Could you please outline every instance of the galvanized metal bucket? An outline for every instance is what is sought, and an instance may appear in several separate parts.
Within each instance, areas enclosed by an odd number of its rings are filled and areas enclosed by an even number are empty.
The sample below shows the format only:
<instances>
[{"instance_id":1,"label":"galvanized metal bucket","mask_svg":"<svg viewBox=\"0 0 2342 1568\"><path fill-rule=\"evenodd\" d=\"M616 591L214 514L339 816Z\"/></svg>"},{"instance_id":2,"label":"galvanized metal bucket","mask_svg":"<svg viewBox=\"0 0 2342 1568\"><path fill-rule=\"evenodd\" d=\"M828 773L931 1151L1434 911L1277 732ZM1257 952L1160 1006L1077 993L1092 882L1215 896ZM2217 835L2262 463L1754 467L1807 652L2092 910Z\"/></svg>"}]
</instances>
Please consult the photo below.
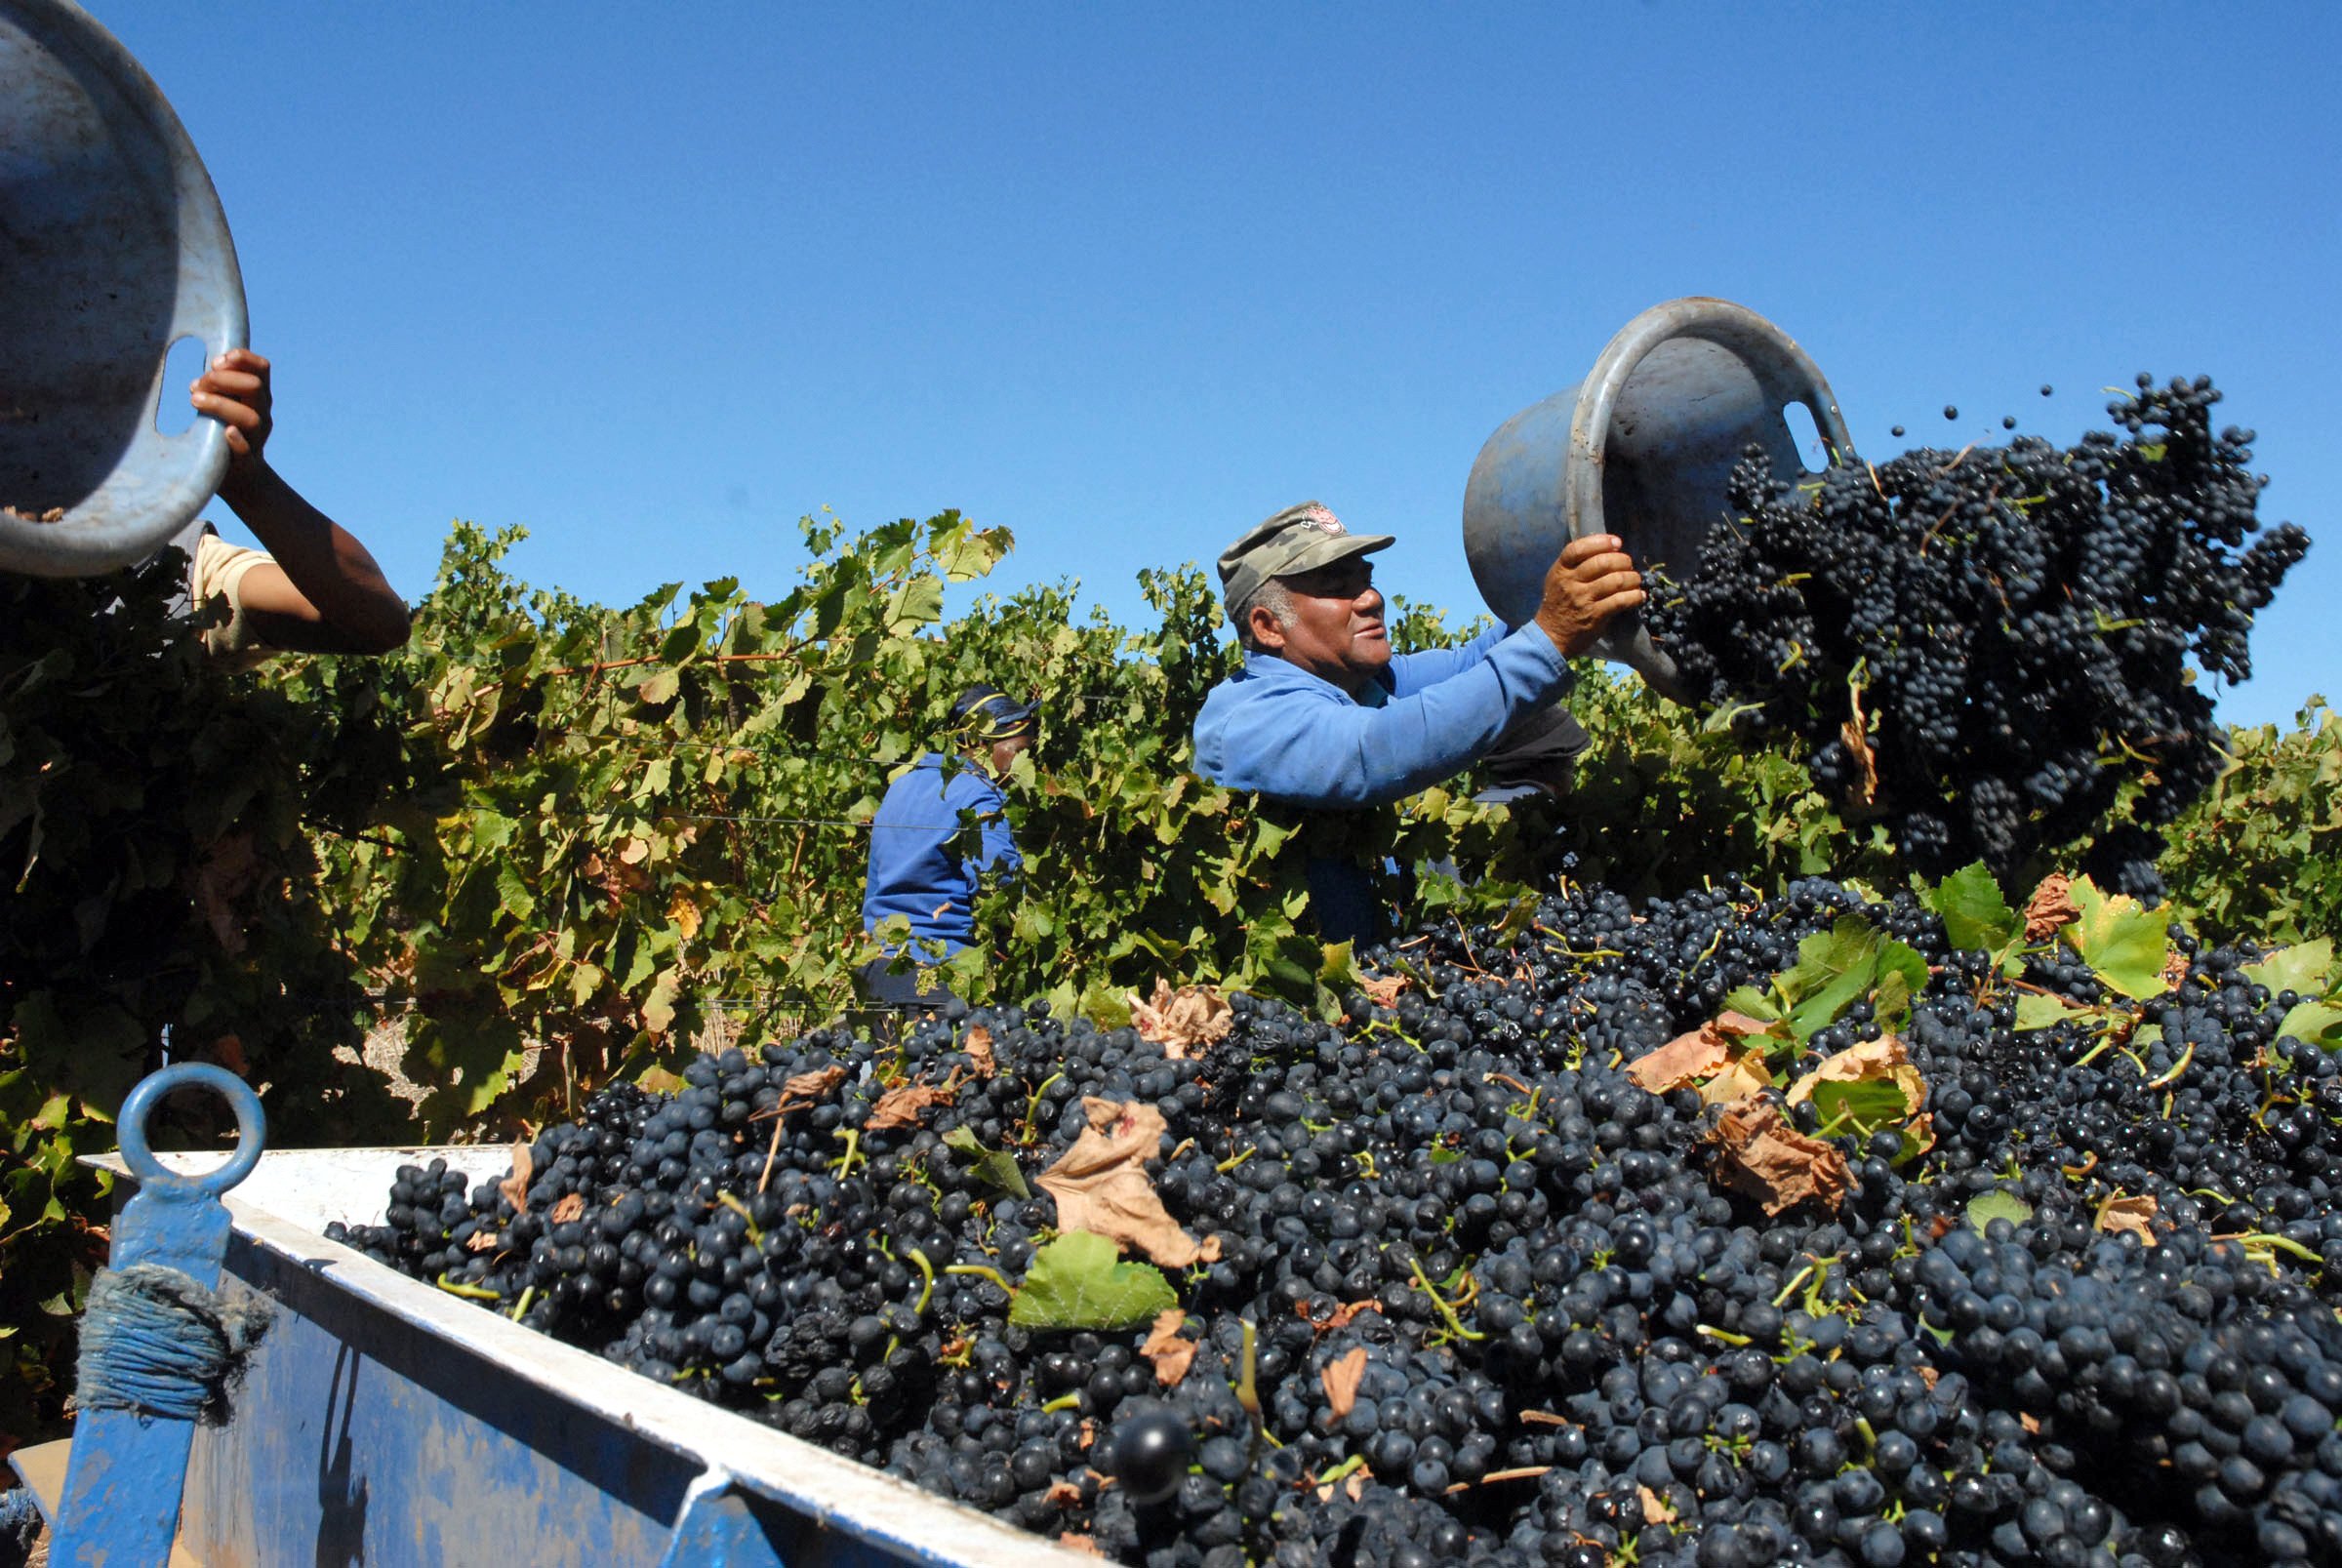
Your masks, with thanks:
<instances>
[{"instance_id":1,"label":"galvanized metal bucket","mask_svg":"<svg viewBox=\"0 0 2342 1568\"><path fill-rule=\"evenodd\" d=\"M55 577L92 575L141 560L192 519L216 491L228 460L222 425L207 418L169 437L155 423L163 398L184 393L163 386L168 350L182 338L199 339L208 357L247 343L246 305L237 259L215 189L188 137L156 84L111 35L69 0L0 0L0 569Z\"/></svg>"},{"instance_id":2,"label":"galvanized metal bucket","mask_svg":"<svg viewBox=\"0 0 2342 1568\"><path fill-rule=\"evenodd\" d=\"M1639 314L1614 337L1584 381L1515 415L1488 439L1472 468L1464 505L1464 540L1475 583L1492 611L1510 624L1525 624L1539 606L1546 572L1569 539L1607 532L1619 536L1640 568L1663 567L1678 582L1697 574L1702 541L1725 509L1729 470L1751 444L1764 448L1779 474L1802 472L1796 435L1784 417L1790 404L1803 404L1835 462L1852 460L1853 448L1843 420L1822 373L1797 343L1762 316L1726 301L1695 297L1667 302ZM1595 653L1635 668L1662 692L1673 694L1675 666L1635 616L1612 628Z\"/></svg>"}]
</instances>

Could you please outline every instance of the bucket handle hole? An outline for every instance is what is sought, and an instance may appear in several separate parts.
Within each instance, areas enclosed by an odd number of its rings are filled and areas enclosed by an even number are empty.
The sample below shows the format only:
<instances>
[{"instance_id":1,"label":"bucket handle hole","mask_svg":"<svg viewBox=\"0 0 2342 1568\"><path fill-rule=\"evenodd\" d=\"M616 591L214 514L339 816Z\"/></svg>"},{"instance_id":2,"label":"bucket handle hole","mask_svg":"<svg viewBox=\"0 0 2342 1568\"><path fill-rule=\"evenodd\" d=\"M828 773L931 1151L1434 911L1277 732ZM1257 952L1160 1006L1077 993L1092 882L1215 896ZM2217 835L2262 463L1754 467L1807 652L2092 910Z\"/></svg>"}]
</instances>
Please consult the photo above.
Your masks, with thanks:
<instances>
[{"instance_id":1,"label":"bucket handle hole","mask_svg":"<svg viewBox=\"0 0 2342 1568\"><path fill-rule=\"evenodd\" d=\"M211 356L202 338L190 335L180 338L171 344L165 358L155 420L156 432L167 438L181 436L192 427L198 416L189 401L188 386L203 374Z\"/></svg>"},{"instance_id":2,"label":"bucket handle hole","mask_svg":"<svg viewBox=\"0 0 2342 1568\"><path fill-rule=\"evenodd\" d=\"M1802 402L1793 401L1784 406L1781 412L1789 429L1794 446L1806 472L1817 474L1826 471L1829 464L1829 448L1812 413Z\"/></svg>"}]
</instances>

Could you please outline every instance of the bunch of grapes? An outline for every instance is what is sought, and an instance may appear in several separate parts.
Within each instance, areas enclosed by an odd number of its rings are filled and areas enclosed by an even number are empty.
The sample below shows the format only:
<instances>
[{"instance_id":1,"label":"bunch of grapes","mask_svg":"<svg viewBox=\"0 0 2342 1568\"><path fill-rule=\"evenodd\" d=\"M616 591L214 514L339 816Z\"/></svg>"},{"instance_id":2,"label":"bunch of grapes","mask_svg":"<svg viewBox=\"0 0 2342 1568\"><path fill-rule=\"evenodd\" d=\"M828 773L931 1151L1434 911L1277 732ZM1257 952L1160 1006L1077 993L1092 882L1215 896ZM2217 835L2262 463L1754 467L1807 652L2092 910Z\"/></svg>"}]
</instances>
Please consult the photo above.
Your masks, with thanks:
<instances>
[{"instance_id":1,"label":"bunch of grapes","mask_svg":"<svg viewBox=\"0 0 2342 1568\"><path fill-rule=\"evenodd\" d=\"M1070 1533L1123 1563L1160 1568L1815 1564L2294 1564L2342 1561L2342 1069L2281 1029L2298 997L2254 983L2251 951L2180 945L2171 987L2119 1050L2079 1022L2018 1031L2015 989L1918 903L1812 879L1771 896L1723 887L1634 910L1599 889L1548 897L1524 940L1450 924L1359 955L1404 987L1351 995L1335 1020L1238 995L1227 1038L1187 1053L1035 1006L948 1008L885 1044L838 1027L695 1061L673 1095L614 1088L537 1140L524 1177L473 1186L442 1165L401 1168L383 1223L339 1232L377 1259L657 1380L1052 1539ZM1766 1212L1712 1170L1719 1111L1691 1088L1646 1093L1626 1065L1795 960L1804 939L1852 918L1918 949L1931 976L1896 1031L1926 1087L1933 1146L1911 1158L1894 1130L1844 1130L1763 1093L1851 1173L1843 1201ZM1152 1329L1039 1329L1013 1319L1013 1301L1062 1218L1036 1178L1089 1126L1086 1099L1152 1107L1166 1129L1144 1169L1165 1211L1210 1254L1169 1277L1185 1369L1157 1366ZM2086 1003L2101 995L2085 964L2053 941L2033 954L2026 985ZM1883 1030L1865 1001L1790 1052L1793 1073ZM2117 1197L2155 1205L2144 1234L2109 1234L2103 1207ZM876 1113L891 1085L938 1090L915 1120ZM968 1154L970 1141L1023 1172L1024 1195Z\"/></svg>"},{"instance_id":2,"label":"bunch of grapes","mask_svg":"<svg viewBox=\"0 0 2342 1568\"><path fill-rule=\"evenodd\" d=\"M2248 679L2251 623L2309 543L2288 523L2252 542L2262 478L2248 471L2253 431L2210 428L2217 393L2206 377L2159 386L2142 374L2137 394L2108 407L2123 434L2091 433L2070 450L2028 436L2001 447L1911 451L1882 465L1845 464L1813 481L1782 480L1755 454L1731 475L1730 516L1709 534L1696 577L1656 595L1647 622L1695 704L1754 704L1766 723L1806 743L1815 785L1857 810L1878 811L1915 868L1933 876L1977 860L2007 875L2038 854L2092 835L2127 803L2127 820L2098 838L2085 864L2103 883L2147 899L2160 898L2160 833L2219 773L2221 733L2200 675Z\"/></svg>"}]
</instances>

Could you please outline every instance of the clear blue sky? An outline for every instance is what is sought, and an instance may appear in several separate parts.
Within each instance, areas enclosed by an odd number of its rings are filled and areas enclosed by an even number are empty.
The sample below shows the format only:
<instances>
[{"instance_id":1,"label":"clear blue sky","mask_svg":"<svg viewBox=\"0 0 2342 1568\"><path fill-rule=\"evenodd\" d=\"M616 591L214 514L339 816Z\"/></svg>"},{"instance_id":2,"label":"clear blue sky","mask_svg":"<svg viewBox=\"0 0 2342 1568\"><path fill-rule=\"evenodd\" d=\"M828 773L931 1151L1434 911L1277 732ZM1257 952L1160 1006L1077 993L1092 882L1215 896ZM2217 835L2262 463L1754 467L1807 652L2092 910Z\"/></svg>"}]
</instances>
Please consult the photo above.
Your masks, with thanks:
<instances>
[{"instance_id":1,"label":"clear blue sky","mask_svg":"<svg viewBox=\"0 0 2342 1568\"><path fill-rule=\"evenodd\" d=\"M907 6L98 3L95 10L162 83L208 161L239 242L257 346L279 362L279 468L365 538L410 594L425 588L450 519L529 526L521 573L609 602L726 574L777 591L798 560L793 519L826 505L858 526L954 506L1018 536L1002 583L1073 578L1124 621L1139 619L1138 568L1210 557L1277 506L1318 496L1356 529L1397 533L1381 581L1459 611L1479 609L1460 549L1460 495L1478 445L1512 413L1578 380L1616 328L1653 302L1696 292L1741 301L1796 335L1830 377L1863 452L2000 439L2000 415L2061 441L2105 422L2101 388L2143 371L2214 375L2231 420L2259 429L2265 518L2300 521L2319 542L2256 635L2259 677L2221 701L2232 722L2284 719L2311 691L2334 692L2342 533L2334 302L2342 261L2331 87L2342 7L2316 5Z\"/></svg>"}]
</instances>

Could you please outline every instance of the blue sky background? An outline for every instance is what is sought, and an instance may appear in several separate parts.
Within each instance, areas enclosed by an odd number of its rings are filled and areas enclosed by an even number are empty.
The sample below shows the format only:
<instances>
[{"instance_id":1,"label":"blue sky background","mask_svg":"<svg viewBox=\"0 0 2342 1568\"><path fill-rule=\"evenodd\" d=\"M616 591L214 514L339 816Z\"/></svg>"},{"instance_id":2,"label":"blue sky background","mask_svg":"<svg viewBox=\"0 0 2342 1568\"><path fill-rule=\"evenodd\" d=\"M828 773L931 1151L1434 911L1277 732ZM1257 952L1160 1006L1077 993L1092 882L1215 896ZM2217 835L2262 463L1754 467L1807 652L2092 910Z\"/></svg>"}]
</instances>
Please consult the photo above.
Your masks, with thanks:
<instances>
[{"instance_id":1,"label":"blue sky background","mask_svg":"<svg viewBox=\"0 0 2342 1568\"><path fill-rule=\"evenodd\" d=\"M608 602L727 574L779 592L800 559L794 519L827 505L857 526L956 506L1019 539L997 583L1071 578L1123 621L1141 620L1137 569L1210 557L1253 520L1313 495L1356 529L1397 533L1383 583L1461 612L1479 609L1459 544L1462 487L1481 441L1511 414L1578 380L1618 326L1661 299L1714 293L1756 308L1797 338L1829 376L1864 454L2001 438L2000 416L2063 442L2105 423L2103 388L2142 371L2213 375L2230 420L2258 429L2266 519L2301 522L2318 542L2256 635L2257 679L2221 699L2232 722L2281 720L2334 680L2342 545L2334 297L2342 268L2331 82L2342 6L1815 5L966 7L589 4L98 4L94 8L173 98L221 189L245 268L256 345L278 362L277 466L370 543L404 591L426 588L450 519L528 526L520 573Z\"/></svg>"}]
</instances>

